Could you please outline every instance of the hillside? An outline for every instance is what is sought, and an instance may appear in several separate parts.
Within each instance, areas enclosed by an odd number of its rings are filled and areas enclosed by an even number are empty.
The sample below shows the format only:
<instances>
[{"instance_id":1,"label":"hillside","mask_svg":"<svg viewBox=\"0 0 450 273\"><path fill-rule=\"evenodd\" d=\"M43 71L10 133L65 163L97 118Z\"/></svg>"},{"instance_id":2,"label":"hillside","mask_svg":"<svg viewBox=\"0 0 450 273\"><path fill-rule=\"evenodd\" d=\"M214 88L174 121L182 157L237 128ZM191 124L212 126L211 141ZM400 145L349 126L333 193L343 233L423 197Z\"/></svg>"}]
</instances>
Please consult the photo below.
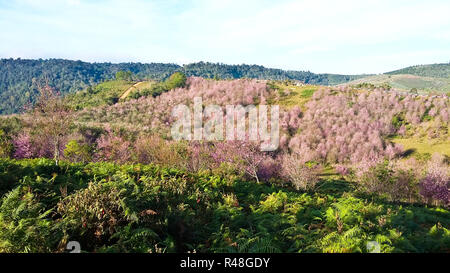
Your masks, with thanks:
<instances>
[{"instance_id":1,"label":"hillside","mask_svg":"<svg viewBox=\"0 0 450 273\"><path fill-rule=\"evenodd\" d=\"M121 80L112 80L103 82L97 85L91 86L81 91L72 94L68 94L65 98L66 102L71 105L73 109L78 110L87 107L93 107L105 105L112 105L122 100L126 99L131 92L143 90L153 85L154 81L141 81L137 83Z\"/></svg>"},{"instance_id":2,"label":"hillside","mask_svg":"<svg viewBox=\"0 0 450 273\"><path fill-rule=\"evenodd\" d=\"M392 75L407 74L425 77L442 78L450 78L450 63L442 63L444 64L439 64L421 65L413 66L398 70L386 73L384 74Z\"/></svg>"},{"instance_id":3,"label":"hillside","mask_svg":"<svg viewBox=\"0 0 450 273\"><path fill-rule=\"evenodd\" d=\"M450 194L449 189L449 99L442 96L417 96L407 93L299 84L293 81L271 81L250 79L218 80L190 77L176 73L164 81L139 83L117 80L102 83L75 95L73 102L82 105L72 116L51 112L16 115L12 117L0 116L0 182L0 252L63 252L68 239L80 242L85 252L194 252L198 253L231 252L368 252L367 242L377 241L381 252L448 252L450 244L449 217ZM193 97L203 97L203 105L214 104L224 107L228 105L280 104L280 145L275 153L261 152L258 143L247 141L175 141L171 135L171 128L176 121L172 116L173 108L181 104L192 106ZM53 117L70 117L70 123L60 128L56 134L49 135L45 124L56 125L63 123ZM109 95L119 99L134 84L138 92L130 91L130 95L111 104L101 100ZM55 162L57 150L61 161Z\"/></svg>"},{"instance_id":4,"label":"hillside","mask_svg":"<svg viewBox=\"0 0 450 273\"><path fill-rule=\"evenodd\" d=\"M421 76L414 75L408 74L382 74L359 79L349 82L343 85L348 85L352 86L366 84L371 84L377 86L388 85L396 89L405 91L409 91L413 89L417 89L418 91L427 92L435 91L438 92L450 92L450 78L437 78Z\"/></svg>"},{"instance_id":5,"label":"hillside","mask_svg":"<svg viewBox=\"0 0 450 273\"><path fill-rule=\"evenodd\" d=\"M118 64L106 63L90 63L79 61L56 59L42 60L0 59L0 114L8 114L20 112L26 104L35 101L37 93L37 82L46 81L62 94L74 93L104 81L114 79L115 72L122 71L130 71L134 74L134 78L140 80L145 79L162 80L178 70L189 76L196 76L208 78L234 79L241 78L249 78L278 80L293 79L312 84L331 85L342 83L362 77L358 76L335 75L329 74L317 74L301 71L286 71L279 69L272 69L254 65L230 65L207 63L202 62L181 66L174 64L151 63L147 64L139 63L122 63Z\"/></svg>"}]
</instances>

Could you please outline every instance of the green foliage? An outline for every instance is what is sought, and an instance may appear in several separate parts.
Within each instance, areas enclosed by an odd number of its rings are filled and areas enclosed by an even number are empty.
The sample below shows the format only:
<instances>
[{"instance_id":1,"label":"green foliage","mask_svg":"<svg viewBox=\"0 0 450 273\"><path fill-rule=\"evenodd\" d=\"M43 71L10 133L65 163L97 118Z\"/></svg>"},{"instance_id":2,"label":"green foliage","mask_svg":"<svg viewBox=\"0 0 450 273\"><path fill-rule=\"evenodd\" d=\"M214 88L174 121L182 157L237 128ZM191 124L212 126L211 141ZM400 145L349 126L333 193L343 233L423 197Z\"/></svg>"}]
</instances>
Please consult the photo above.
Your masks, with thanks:
<instances>
[{"instance_id":1,"label":"green foliage","mask_svg":"<svg viewBox=\"0 0 450 273\"><path fill-rule=\"evenodd\" d=\"M413 170L394 169L389 163L389 161L385 161L371 167L358 178L359 186L361 190L370 194L375 194L386 197L392 201L407 201L412 202L418 199L418 184L417 177L414 175Z\"/></svg>"},{"instance_id":2,"label":"green foliage","mask_svg":"<svg viewBox=\"0 0 450 273\"><path fill-rule=\"evenodd\" d=\"M259 184L213 175L207 172L192 173L151 165L117 165L110 163L77 164L64 162L57 166L49 159L22 160L0 159L0 180L10 183L9 189L1 191L0 220L0 252L63 252L67 241L76 240L81 243L82 251L93 252L138 252L142 253L181 252L247 252L251 253L294 252L366 252L367 241L378 241L382 252L440 252L448 250L449 242L450 213L447 209L393 204L380 199L363 197L350 187L332 180L327 181L315 192L303 193L270 185Z\"/></svg>"},{"instance_id":3,"label":"green foliage","mask_svg":"<svg viewBox=\"0 0 450 273\"><path fill-rule=\"evenodd\" d=\"M55 239L58 240L58 234L53 232L52 223L49 217L50 211L45 211L42 204L38 202L34 194L27 192L20 186L15 189L3 197L0 209L0 252L13 253L17 253L50 252L55 246Z\"/></svg>"},{"instance_id":4,"label":"green foliage","mask_svg":"<svg viewBox=\"0 0 450 273\"><path fill-rule=\"evenodd\" d=\"M87 107L93 107L105 105L112 105L118 102L121 95L129 88L134 85L128 81L122 80L114 80L112 81L108 81L86 89L82 91L66 96L65 99L66 103L72 108L76 110L80 110Z\"/></svg>"},{"instance_id":5,"label":"green foliage","mask_svg":"<svg viewBox=\"0 0 450 273\"><path fill-rule=\"evenodd\" d=\"M138 78L163 79L180 68L179 65L154 63L147 64L137 63L123 63L119 64L103 63L88 63L80 61L76 61L57 59L42 60L4 59L0 59L0 86L0 114L8 114L20 112L26 104L35 102L38 92L36 82L44 79L48 80L49 84L63 95L78 92L98 83L114 79L115 75L117 71L130 71Z\"/></svg>"},{"instance_id":6,"label":"green foliage","mask_svg":"<svg viewBox=\"0 0 450 273\"><path fill-rule=\"evenodd\" d=\"M306 71L288 71L267 68L255 65L229 65L200 62L181 66L173 64L152 63L148 64L136 63L122 63L118 64L104 63L90 63L58 59L43 60L1 59L0 64L0 114L10 114L20 112L25 104L35 102L38 91L35 82L46 78L51 86L63 94L72 94L78 91L85 90L89 87L116 78L128 81L130 71L137 79L148 79L161 80L178 71L183 73L187 76L198 76L207 78L226 79L251 78L273 80L298 80L310 84L333 85L361 78L363 76L355 76L324 74L316 74Z\"/></svg>"},{"instance_id":7,"label":"green foliage","mask_svg":"<svg viewBox=\"0 0 450 273\"><path fill-rule=\"evenodd\" d=\"M148 88L132 93L130 97L134 99L145 96L151 96L156 97L166 92L176 88L185 87L187 78L186 79L186 75L180 72L176 72L163 82L158 83L153 85L149 88Z\"/></svg>"},{"instance_id":8,"label":"green foliage","mask_svg":"<svg viewBox=\"0 0 450 273\"><path fill-rule=\"evenodd\" d=\"M57 210L63 217L62 225L65 233L78 234L81 236L78 240L88 246L94 241L106 236L111 236L117 231L116 228L127 220L123 212L122 195L120 190L107 184L97 184L89 183L88 188L77 191L73 194L68 196L58 203Z\"/></svg>"},{"instance_id":9,"label":"green foliage","mask_svg":"<svg viewBox=\"0 0 450 273\"><path fill-rule=\"evenodd\" d=\"M403 74L407 74L421 76L425 77L444 78L450 78L450 63L445 63L441 64L421 65L409 67L395 71L387 73L385 74L394 75Z\"/></svg>"},{"instance_id":10,"label":"green foliage","mask_svg":"<svg viewBox=\"0 0 450 273\"><path fill-rule=\"evenodd\" d=\"M90 161L91 157L91 147L87 144L82 144L80 145L77 140L73 140L69 141L64 150L64 157L72 161L73 162L86 162Z\"/></svg>"},{"instance_id":11,"label":"green foliage","mask_svg":"<svg viewBox=\"0 0 450 273\"><path fill-rule=\"evenodd\" d=\"M10 157L12 153L13 149L13 144L12 146L11 140L6 134L4 131L0 129L0 158Z\"/></svg>"},{"instance_id":12,"label":"green foliage","mask_svg":"<svg viewBox=\"0 0 450 273\"><path fill-rule=\"evenodd\" d=\"M133 73L130 71L118 71L115 75L115 79L117 80L128 81L132 81L133 77Z\"/></svg>"},{"instance_id":13,"label":"green foliage","mask_svg":"<svg viewBox=\"0 0 450 273\"><path fill-rule=\"evenodd\" d=\"M180 72L177 72L173 74L165 81L165 86L167 90L171 90L177 88L184 87L186 84L186 79L187 81L186 75Z\"/></svg>"},{"instance_id":14,"label":"green foliage","mask_svg":"<svg viewBox=\"0 0 450 273\"><path fill-rule=\"evenodd\" d=\"M406 122L405 118L404 113L399 113L401 114L394 115L392 119L392 124L395 129L399 129L401 126L406 124Z\"/></svg>"}]
</instances>

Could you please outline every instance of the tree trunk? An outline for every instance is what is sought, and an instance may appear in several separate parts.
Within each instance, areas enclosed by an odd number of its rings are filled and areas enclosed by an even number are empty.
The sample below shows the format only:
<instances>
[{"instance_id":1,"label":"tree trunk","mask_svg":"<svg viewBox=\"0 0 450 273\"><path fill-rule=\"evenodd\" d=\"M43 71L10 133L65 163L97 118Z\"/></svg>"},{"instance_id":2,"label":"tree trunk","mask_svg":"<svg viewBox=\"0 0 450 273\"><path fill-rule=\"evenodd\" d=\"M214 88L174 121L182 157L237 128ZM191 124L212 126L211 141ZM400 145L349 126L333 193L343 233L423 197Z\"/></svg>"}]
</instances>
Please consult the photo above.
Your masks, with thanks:
<instances>
[{"instance_id":1,"label":"tree trunk","mask_svg":"<svg viewBox=\"0 0 450 273\"><path fill-rule=\"evenodd\" d=\"M252 171L254 172L254 176L258 184L260 183L257 173L257 171Z\"/></svg>"},{"instance_id":2,"label":"tree trunk","mask_svg":"<svg viewBox=\"0 0 450 273\"><path fill-rule=\"evenodd\" d=\"M60 140L59 137L57 137L55 142L54 159L57 166L59 163L60 153L59 148L60 144Z\"/></svg>"}]
</instances>

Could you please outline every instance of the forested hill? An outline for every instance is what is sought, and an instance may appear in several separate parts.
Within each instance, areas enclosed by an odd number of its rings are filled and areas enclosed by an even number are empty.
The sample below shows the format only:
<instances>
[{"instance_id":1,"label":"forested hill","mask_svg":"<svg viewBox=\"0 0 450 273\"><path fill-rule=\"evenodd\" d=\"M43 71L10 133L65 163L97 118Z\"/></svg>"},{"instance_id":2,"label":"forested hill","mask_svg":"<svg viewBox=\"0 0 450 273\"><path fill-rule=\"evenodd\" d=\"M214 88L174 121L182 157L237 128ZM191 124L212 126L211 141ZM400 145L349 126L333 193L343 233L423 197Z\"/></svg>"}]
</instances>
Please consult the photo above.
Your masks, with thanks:
<instances>
[{"instance_id":1,"label":"forested hill","mask_svg":"<svg viewBox=\"0 0 450 273\"><path fill-rule=\"evenodd\" d=\"M392 75L407 74L425 77L442 78L450 78L450 63L441 63L443 64L439 64L421 65L413 66L398 70L387 73L385 74Z\"/></svg>"},{"instance_id":2,"label":"forested hill","mask_svg":"<svg viewBox=\"0 0 450 273\"><path fill-rule=\"evenodd\" d=\"M197 63L185 65L180 69L188 76L198 76L206 78L212 78L217 77L223 79L253 78L257 79L278 80L286 80L284 79L298 80L308 84L327 85L333 85L346 82L366 76L358 75L348 75L326 74L317 74L307 71L288 71L279 69L267 68L263 66L255 65L228 65L217 63L198 62L200 63Z\"/></svg>"},{"instance_id":3,"label":"forested hill","mask_svg":"<svg viewBox=\"0 0 450 273\"><path fill-rule=\"evenodd\" d=\"M150 64L130 63L115 64L107 63L89 63L78 61L63 60L59 59L41 60L5 59L0 59L0 114L7 114L16 113L20 111L26 103L33 102L37 92L37 88L36 81L48 81L49 84L63 94L75 92L106 80L113 79L116 72L123 70L132 72L138 77L160 78L172 73L180 67L174 64L160 64L154 63Z\"/></svg>"},{"instance_id":4,"label":"forested hill","mask_svg":"<svg viewBox=\"0 0 450 273\"><path fill-rule=\"evenodd\" d=\"M272 69L254 65L229 65L200 62L183 66L173 64L151 63L147 64L139 63L122 63L118 64L106 63L90 63L79 61L56 59L42 60L0 59L0 114L8 114L20 112L24 105L34 101L37 91L36 81L47 80L49 84L64 94L75 92L103 81L113 79L117 71L131 71L137 79L154 79L159 80L164 79L176 71L184 72L188 76L199 76L207 78L220 78L224 79L235 78L251 78L280 80L289 79L302 81L306 83L325 85L334 85L359 78L362 76L353 76L326 74L317 74L301 71L287 71L279 69Z\"/></svg>"}]
</instances>

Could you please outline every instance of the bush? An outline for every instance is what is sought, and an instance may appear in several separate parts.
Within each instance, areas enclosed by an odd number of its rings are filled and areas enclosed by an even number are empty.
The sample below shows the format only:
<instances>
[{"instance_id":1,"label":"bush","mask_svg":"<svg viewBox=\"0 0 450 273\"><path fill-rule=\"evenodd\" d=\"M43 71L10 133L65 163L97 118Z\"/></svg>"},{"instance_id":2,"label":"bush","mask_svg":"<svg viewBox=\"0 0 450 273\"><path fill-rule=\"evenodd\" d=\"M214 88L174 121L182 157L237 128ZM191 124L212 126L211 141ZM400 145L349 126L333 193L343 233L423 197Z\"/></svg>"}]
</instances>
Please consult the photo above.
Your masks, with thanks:
<instances>
[{"instance_id":1,"label":"bush","mask_svg":"<svg viewBox=\"0 0 450 273\"><path fill-rule=\"evenodd\" d=\"M165 81L165 86L167 90L171 90L177 88L181 88L185 87L187 79L186 75L180 72L177 72L173 74Z\"/></svg>"},{"instance_id":2,"label":"bush","mask_svg":"<svg viewBox=\"0 0 450 273\"><path fill-rule=\"evenodd\" d=\"M11 155L13 150L13 146L9 138L4 131L0 129L0 158L9 158Z\"/></svg>"},{"instance_id":3,"label":"bush","mask_svg":"<svg viewBox=\"0 0 450 273\"><path fill-rule=\"evenodd\" d=\"M187 158L186 159L187 151L187 147L182 143L174 142L170 142L163 139L158 136L140 136L136 141L134 145L135 157L135 161L139 163L148 164L152 163L168 167L177 167L181 169L185 169Z\"/></svg>"},{"instance_id":4,"label":"bush","mask_svg":"<svg viewBox=\"0 0 450 273\"><path fill-rule=\"evenodd\" d=\"M123 225L127 222L122 203L122 194L117 188L102 184L90 183L87 188L78 191L58 203L57 208L58 213L63 216L63 220L62 225L66 233L70 234L78 240L84 242L84 245L91 245L93 240L99 242L115 233L119 227Z\"/></svg>"},{"instance_id":5,"label":"bush","mask_svg":"<svg viewBox=\"0 0 450 273\"><path fill-rule=\"evenodd\" d=\"M450 178L449 174L442 157L438 155L434 155L430 162L428 163L427 172L424 178L420 182L420 193L429 203L433 200L440 202L442 202L447 205L450 204Z\"/></svg>"},{"instance_id":6,"label":"bush","mask_svg":"<svg viewBox=\"0 0 450 273\"><path fill-rule=\"evenodd\" d=\"M393 201L418 201L418 185L417 178L413 170L406 170L398 168L392 163L388 161L384 161L378 163L359 174L358 181L360 190L368 193L381 195L387 197Z\"/></svg>"},{"instance_id":7,"label":"bush","mask_svg":"<svg viewBox=\"0 0 450 273\"><path fill-rule=\"evenodd\" d=\"M66 159L68 159L73 162L87 162L91 160L91 147L87 144L82 144L80 145L77 140L72 140L68 142L64 151L64 155Z\"/></svg>"},{"instance_id":8,"label":"bush","mask_svg":"<svg viewBox=\"0 0 450 273\"><path fill-rule=\"evenodd\" d=\"M95 155L95 159L99 161L109 161L121 163L125 163L130 161L131 157L130 149L131 145L130 141L126 141L123 137L115 135L112 131L108 129L106 134L101 136L97 141L97 152Z\"/></svg>"},{"instance_id":9,"label":"bush","mask_svg":"<svg viewBox=\"0 0 450 273\"><path fill-rule=\"evenodd\" d=\"M33 155L31 139L29 135L25 133L22 133L14 139L13 143L15 152L14 153L14 158L18 159L31 158Z\"/></svg>"}]
</instances>

